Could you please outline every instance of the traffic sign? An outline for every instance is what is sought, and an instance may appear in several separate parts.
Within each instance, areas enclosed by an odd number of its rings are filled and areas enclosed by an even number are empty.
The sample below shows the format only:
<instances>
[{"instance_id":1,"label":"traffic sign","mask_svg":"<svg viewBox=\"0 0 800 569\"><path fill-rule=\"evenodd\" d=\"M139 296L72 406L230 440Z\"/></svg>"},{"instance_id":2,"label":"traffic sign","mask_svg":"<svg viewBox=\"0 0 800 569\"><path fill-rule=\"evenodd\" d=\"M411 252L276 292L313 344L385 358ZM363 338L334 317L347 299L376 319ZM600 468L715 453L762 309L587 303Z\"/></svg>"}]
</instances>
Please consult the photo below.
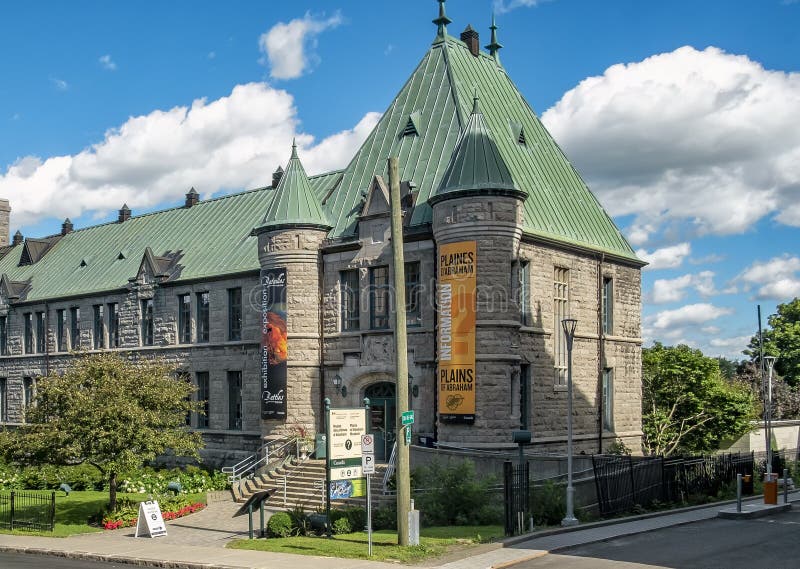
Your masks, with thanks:
<instances>
[{"instance_id":1,"label":"traffic sign","mask_svg":"<svg viewBox=\"0 0 800 569\"><path fill-rule=\"evenodd\" d=\"M374 442L375 444L374 436L370 434L366 434L361 436L361 447L362 453L374 453Z\"/></svg>"},{"instance_id":2,"label":"traffic sign","mask_svg":"<svg viewBox=\"0 0 800 569\"><path fill-rule=\"evenodd\" d=\"M373 474L375 471L374 454L370 453L363 453L362 456L362 471L364 475Z\"/></svg>"},{"instance_id":3,"label":"traffic sign","mask_svg":"<svg viewBox=\"0 0 800 569\"><path fill-rule=\"evenodd\" d=\"M414 411L412 410L408 410L410 411L403 412L401 418L402 416L402 425L405 426L412 425L414 422Z\"/></svg>"},{"instance_id":4,"label":"traffic sign","mask_svg":"<svg viewBox=\"0 0 800 569\"><path fill-rule=\"evenodd\" d=\"M412 430L411 425L407 425L405 429L405 441L406 445L410 445L411 444L412 434Z\"/></svg>"}]
</instances>

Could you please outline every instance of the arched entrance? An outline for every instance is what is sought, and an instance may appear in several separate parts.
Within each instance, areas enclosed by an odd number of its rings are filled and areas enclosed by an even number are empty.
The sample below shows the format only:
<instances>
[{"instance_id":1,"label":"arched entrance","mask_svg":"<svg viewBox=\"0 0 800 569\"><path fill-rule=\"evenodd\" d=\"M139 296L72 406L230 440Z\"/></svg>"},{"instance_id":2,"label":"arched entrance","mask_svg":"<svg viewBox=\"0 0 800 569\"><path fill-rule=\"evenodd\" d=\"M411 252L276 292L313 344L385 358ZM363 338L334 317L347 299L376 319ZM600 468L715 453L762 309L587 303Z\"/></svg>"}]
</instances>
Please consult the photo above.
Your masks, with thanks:
<instances>
[{"instance_id":1,"label":"arched entrance","mask_svg":"<svg viewBox=\"0 0 800 569\"><path fill-rule=\"evenodd\" d=\"M365 389L365 395L370 401L370 409L368 430L375 437L375 459L381 461L388 460L393 445L396 439L396 389L395 384L388 382L380 382L371 385Z\"/></svg>"}]
</instances>

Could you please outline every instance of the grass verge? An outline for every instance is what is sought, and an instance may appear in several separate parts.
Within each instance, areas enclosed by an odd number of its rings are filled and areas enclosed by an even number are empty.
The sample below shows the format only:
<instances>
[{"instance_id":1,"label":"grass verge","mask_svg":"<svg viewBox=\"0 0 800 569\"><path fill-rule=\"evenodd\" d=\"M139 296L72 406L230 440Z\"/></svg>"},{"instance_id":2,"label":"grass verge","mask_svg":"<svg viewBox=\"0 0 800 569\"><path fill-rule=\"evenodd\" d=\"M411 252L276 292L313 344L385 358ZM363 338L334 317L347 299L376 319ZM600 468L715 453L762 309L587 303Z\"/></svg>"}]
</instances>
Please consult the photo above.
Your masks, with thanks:
<instances>
[{"instance_id":1,"label":"grass verge","mask_svg":"<svg viewBox=\"0 0 800 569\"><path fill-rule=\"evenodd\" d=\"M421 530L420 546L401 547L397 545L397 534L390 530L373 532L373 556L369 558L366 532L336 535L329 539L324 537L308 536L246 540L235 540L227 544L229 548L310 555L413 563L446 554L454 550L472 546L503 537L503 526L450 526L425 528Z\"/></svg>"}]
</instances>

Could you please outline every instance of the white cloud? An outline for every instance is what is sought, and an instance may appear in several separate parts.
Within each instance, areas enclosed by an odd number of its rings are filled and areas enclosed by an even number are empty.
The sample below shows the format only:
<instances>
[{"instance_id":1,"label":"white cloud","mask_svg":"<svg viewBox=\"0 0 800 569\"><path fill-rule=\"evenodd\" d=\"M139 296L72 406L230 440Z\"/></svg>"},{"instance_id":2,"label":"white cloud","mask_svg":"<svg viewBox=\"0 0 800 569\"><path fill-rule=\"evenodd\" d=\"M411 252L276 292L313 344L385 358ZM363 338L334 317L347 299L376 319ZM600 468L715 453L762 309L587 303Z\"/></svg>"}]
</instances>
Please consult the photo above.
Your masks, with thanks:
<instances>
[{"instance_id":1,"label":"white cloud","mask_svg":"<svg viewBox=\"0 0 800 569\"><path fill-rule=\"evenodd\" d=\"M746 335L748 336L741 336L725 338L714 338L709 341L710 346L717 348L725 348L736 352L740 352L745 349L753 336Z\"/></svg>"},{"instance_id":2,"label":"white cloud","mask_svg":"<svg viewBox=\"0 0 800 569\"><path fill-rule=\"evenodd\" d=\"M521 7L532 7L539 4L544 0L494 0L493 6L495 11L498 13L505 13Z\"/></svg>"},{"instance_id":3,"label":"white cloud","mask_svg":"<svg viewBox=\"0 0 800 569\"><path fill-rule=\"evenodd\" d=\"M336 27L344 21L339 11L327 19L314 17L308 11L303 18L294 19L287 23L279 22L260 36L259 47L266 56L270 66L270 76L276 79L293 79L302 76L304 72L319 59L315 52L317 44L316 36L327 29Z\"/></svg>"},{"instance_id":4,"label":"white cloud","mask_svg":"<svg viewBox=\"0 0 800 569\"><path fill-rule=\"evenodd\" d=\"M796 128L800 107L800 73L765 70L760 63L710 47L702 51L686 46L672 52L655 55L639 62L611 66L600 76L586 78L543 115L543 121L613 215L635 215L633 236L639 244L656 228L677 222L688 235L741 233L763 217L774 213L781 223L800 227L800 202L796 199L800 186L800 129Z\"/></svg>"},{"instance_id":5,"label":"white cloud","mask_svg":"<svg viewBox=\"0 0 800 569\"><path fill-rule=\"evenodd\" d=\"M705 265L709 264L718 263L726 259L727 258L723 255L713 253L699 258L693 258L689 259L689 263L693 265Z\"/></svg>"},{"instance_id":6,"label":"white cloud","mask_svg":"<svg viewBox=\"0 0 800 569\"><path fill-rule=\"evenodd\" d=\"M755 261L733 280L742 283L746 291L756 289L755 298L761 300L773 300L784 301L800 295L800 257L784 254L783 256L773 258L767 261Z\"/></svg>"},{"instance_id":7,"label":"white cloud","mask_svg":"<svg viewBox=\"0 0 800 569\"><path fill-rule=\"evenodd\" d=\"M53 85L60 91L65 91L69 89L69 85L68 82L62 79L51 77L50 80Z\"/></svg>"},{"instance_id":8,"label":"white cloud","mask_svg":"<svg viewBox=\"0 0 800 569\"><path fill-rule=\"evenodd\" d=\"M101 56L98 60L102 67L107 70L112 71L117 70L117 64L114 62L109 54L106 54Z\"/></svg>"},{"instance_id":9,"label":"white cloud","mask_svg":"<svg viewBox=\"0 0 800 569\"><path fill-rule=\"evenodd\" d=\"M298 119L292 95L263 83L237 85L229 95L212 101L197 99L189 106L180 106L130 118L119 127L107 131L103 140L77 154L44 158L25 156L0 173L0 194L12 201L14 225L40 221L42 217L74 218L86 212L101 214L115 210L125 203L134 208L152 206L181 197L193 185L204 195L262 186L270 183L272 170L288 161L291 140L296 135L301 159L310 174L345 166L379 119L379 113L369 113L354 127L317 142L312 135L297 131Z\"/></svg>"},{"instance_id":10,"label":"white cloud","mask_svg":"<svg viewBox=\"0 0 800 569\"><path fill-rule=\"evenodd\" d=\"M719 327L715 326L707 326L701 328L701 331L706 334L714 335L718 334L721 330Z\"/></svg>"},{"instance_id":11,"label":"white cloud","mask_svg":"<svg viewBox=\"0 0 800 569\"><path fill-rule=\"evenodd\" d=\"M719 307L708 303L698 303L688 305L672 310L666 310L644 318L645 325L654 330L662 332L671 330L675 330L688 325L699 325L729 314L733 313L732 309L723 307Z\"/></svg>"},{"instance_id":12,"label":"white cloud","mask_svg":"<svg viewBox=\"0 0 800 569\"><path fill-rule=\"evenodd\" d=\"M658 249L651 251L644 249L638 249L635 253L642 259L650 264L643 269L648 270L671 268L676 268L682 265L683 261L691 252L691 248L690 243L679 243L679 244Z\"/></svg>"},{"instance_id":13,"label":"white cloud","mask_svg":"<svg viewBox=\"0 0 800 569\"><path fill-rule=\"evenodd\" d=\"M672 279L658 279L654 281L651 295L651 302L655 304L661 304L680 301L684 299L687 293L687 289L690 285L692 281L692 275L688 274Z\"/></svg>"}]
</instances>

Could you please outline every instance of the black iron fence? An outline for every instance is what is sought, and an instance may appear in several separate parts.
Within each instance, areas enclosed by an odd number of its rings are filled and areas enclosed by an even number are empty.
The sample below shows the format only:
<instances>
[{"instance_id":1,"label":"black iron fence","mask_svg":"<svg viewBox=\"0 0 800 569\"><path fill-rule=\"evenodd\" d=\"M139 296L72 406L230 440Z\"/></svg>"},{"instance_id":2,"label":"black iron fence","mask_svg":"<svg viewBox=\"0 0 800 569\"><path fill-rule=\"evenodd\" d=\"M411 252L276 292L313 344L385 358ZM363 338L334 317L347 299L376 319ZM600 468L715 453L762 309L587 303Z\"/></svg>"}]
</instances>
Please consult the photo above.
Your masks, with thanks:
<instances>
[{"instance_id":1,"label":"black iron fence","mask_svg":"<svg viewBox=\"0 0 800 569\"><path fill-rule=\"evenodd\" d=\"M754 474L763 468L752 453L672 458L595 455L593 463L599 510L604 516L617 514L633 510L638 506L648 507L657 502L682 502L694 495L712 496L717 494L721 488L735 480L737 474ZM773 471L781 472L775 468L781 463L780 458L773 461Z\"/></svg>"},{"instance_id":2,"label":"black iron fence","mask_svg":"<svg viewBox=\"0 0 800 569\"><path fill-rule=\"evenodd\" d=\"M509 536L525 532L527 521L530 517L529 496L529 465L527 461L521 465L515 465L508 461L504 463L504 518L505 534Z\"/></svg>"},{"instance_id":3,"label":"black iron fence","mask_svg":"<svg viewBox=\"0 0 800 569\"><path fill-rule=\"evenodd\" d=\"M53 531L55 523L55 492L46 493L21 491L0 492L0 529L38 532Z\"/></svg>"}]
</instances>

